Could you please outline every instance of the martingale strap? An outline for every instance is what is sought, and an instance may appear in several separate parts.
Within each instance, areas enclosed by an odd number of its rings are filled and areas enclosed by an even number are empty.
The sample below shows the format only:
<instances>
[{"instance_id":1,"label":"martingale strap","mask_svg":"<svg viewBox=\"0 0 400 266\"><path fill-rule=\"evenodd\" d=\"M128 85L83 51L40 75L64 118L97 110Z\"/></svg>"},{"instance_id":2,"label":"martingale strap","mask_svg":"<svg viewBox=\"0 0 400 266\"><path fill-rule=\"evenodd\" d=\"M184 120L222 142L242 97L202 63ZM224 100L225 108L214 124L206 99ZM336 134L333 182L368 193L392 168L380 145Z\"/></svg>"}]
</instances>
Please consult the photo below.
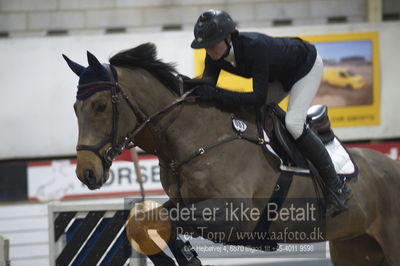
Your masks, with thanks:
<instances>
[{"instance_id":1,"label":"martingale strap","mask_svg":"<svg viewBox=\"0 0 400 266\"><path fill-rule=\"evenodd\" d=\"M233 135L225 138L215 143L202 147L198 149L186 158L180 162L172 160L168 165L174 175L179 175L179 171L182 166L197 157L204 154L208 151L222 145L232 141L235 140L242 139L258 145L263 145L264 143L263 139L258 138L254 138L244 135L240 133L235 134L237 135ZM180 181L178 177L178 182Z\"/></svg>"},{"instance_id":2,"label":"martingale strap","mask_svg":"<svg viewBox=\"0 0 400 266\"><path fill-rule=\"evenodd\" d=\"M254 144L264 146L265 144L265 140L261 138L256 138L245 135L244 133L247 127L244 123L232 116L234 128L236 130L236 134L225 138L221 140L198 149L181 161L171 161L167 166L172 172L172 174L176 177L178 186L179 187L181 186L180 182L179 173L182 166L199 156L203 155L208 151L222 145L238 139L242 139L250 142ZM282 206L285 201L293 179L294 172L281 170L280 174L275 185L270 198L266 203L269 207L271 203L277 205L277 211L281 210ZM260 247L266 251L275 251L278 249L278 245L276 241L268 238L261 240L249 240L249 239L230 242L229 244L250 246L259 248ZM268 220L267 213L267 207L261 217L254 230L254 232L269 232L271 221ZM160 165L165 164L161 160Z\"/></svg>"}]
</instances>

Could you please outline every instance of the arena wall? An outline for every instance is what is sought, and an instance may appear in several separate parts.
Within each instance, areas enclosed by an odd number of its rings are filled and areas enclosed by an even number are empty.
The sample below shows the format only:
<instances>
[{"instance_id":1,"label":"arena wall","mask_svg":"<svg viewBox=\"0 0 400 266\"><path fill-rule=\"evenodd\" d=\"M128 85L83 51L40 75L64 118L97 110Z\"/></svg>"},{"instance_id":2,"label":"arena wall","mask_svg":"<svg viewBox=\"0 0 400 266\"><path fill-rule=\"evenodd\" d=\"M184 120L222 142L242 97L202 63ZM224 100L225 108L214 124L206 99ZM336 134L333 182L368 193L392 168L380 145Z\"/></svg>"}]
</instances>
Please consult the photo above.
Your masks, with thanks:
<instances>
[{"instance_id":1,"label":"arena wall","mask_svg":"<svg viewBox=\"0 0 400 266\"><path fill-rule=\"evenodd\" d=\"M190 44L193 34L189 31L178 31L174 32L142 33L132 33L90 36L70 36L39 38L17 38L0 40L1 61L0 72L1 87L0 92L1 99L0 116L2 146L0 150L0 160L25 158L74 156L77 137L77 124L72 106L74 102L78 78L68 67L60 55L64 54L83 65L87 65L86 56L87 50L96 55L101 61L106 62L111 55L123 49L130 48L145 42L154 42L157 46L160 58L168 62L176 62L178 71L189 76L194 76L194 56ZM400 94L398 87L400 82L397 66L400 58L396 45L400 40L400 22L386 22L375 24L356 24L263 28L252 28L240 29L263 32L274 36L291 35L301 36L336 33L377 32L379 36L380 80L380 111L381 121L379 126L337 128L335 131L340 138L345 141L396 138L400 137L400 125L396 111Z\"/></svg>"}]
</instances>

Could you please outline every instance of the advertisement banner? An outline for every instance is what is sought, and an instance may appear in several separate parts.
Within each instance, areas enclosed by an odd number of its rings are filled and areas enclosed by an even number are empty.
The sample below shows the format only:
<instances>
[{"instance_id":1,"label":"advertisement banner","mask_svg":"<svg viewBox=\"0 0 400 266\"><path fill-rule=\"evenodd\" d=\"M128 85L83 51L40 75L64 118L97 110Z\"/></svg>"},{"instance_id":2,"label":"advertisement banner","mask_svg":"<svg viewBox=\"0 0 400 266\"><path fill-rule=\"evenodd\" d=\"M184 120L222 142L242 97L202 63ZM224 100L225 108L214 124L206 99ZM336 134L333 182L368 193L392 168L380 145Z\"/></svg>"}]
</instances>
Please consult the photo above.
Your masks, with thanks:
<instances>
[{"instance_id":1,"label":"advertisement banner","mask_svg":"<svg viewBox=\"0 0 400 266\"><path fill-rule=\"evenodd\" d=\"M380 88L378 42L378 32L366 32L364 33L355 33L331 34L310 36L300 36L301 38L314 44L323 60L325 66L321 84L317 94L312 104L323 104L329 106L329 116L333 127L351 127L356 126L379 125L380 121ZM252 79L247 79L222 71L217 84L218 87L240 92L252 92ZM195 50L195 75L200 77L204 69L204 65L205 49L200 50ZM280 105L285 109L287 105L287 98L282 101Z\"/></svg>"},{"instance_id":2,"label":"advertisement banner","mask_svg":"<svg viewBox=\"0 0 400 266\"><path fill-rule=\"evenodd\" d=\"M119 159L114 161L110 171L110 176L108 180L100 189L94 190L89 190L77 177L75 173L76 161L66 160L56 160L45 162L32 162L28 164L27 176L28 182L28 199L33 200L46 201L53 200L74 199L96 197L119 197L136 195L140 194L140 189L139 185L136 181L136 175L132 162ZM157 157L153 156L139 156L142 178L143 178L145 193L150 194L164 194L160 181L159 167Z\"/></svg>"},{"instance_id":3,"label":"advertisement banner","mask_svg":"<svg viewBox=\"0 0 400 266\"><path fill-rule=\"evenodd\" d=\"M20 195L17 200L28 200L38 201L61 200L101 197L120 197L140 195L140 189L139 185L136 181L136 175L130 157L129 151L125 151L114 161L110 171L110 177L106 183L98 190L89 190L85 185L80 182L75 173L76 161L72 160L55 160L49 161L29 162L26 167L21 165L18 169L14 169L12 176L15 177L17 172L26 172L26 177L22 176L20 178L26 178L26 188L15 181L7 183L0 183L0 187L9 188L11 184L18 185L27 190L28 196ZM150 155L139 156L141 172L144 183L144 189L146 194L159 195L165 195L160 180L159 163L157 157ZM384 142L382 143L368 143L346 144L346 148L364 148L376 150L385 154L393 160L400 160L400 142ZM5 196L3 200L8 201L13 199ZM16 191L14 187L12 191Z\"/></svg>"}]
</instances>

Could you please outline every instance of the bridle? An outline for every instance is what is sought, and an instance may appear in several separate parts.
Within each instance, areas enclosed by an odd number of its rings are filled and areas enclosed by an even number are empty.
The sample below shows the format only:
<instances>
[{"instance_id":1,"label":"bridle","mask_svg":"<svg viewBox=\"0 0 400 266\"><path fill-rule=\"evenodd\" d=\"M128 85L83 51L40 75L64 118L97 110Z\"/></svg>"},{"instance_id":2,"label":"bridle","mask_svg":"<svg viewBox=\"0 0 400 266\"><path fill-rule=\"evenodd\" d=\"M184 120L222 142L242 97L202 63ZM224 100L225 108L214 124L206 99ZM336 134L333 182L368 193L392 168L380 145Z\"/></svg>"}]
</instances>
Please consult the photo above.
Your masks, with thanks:
<instances>
[{"instance_id":1,"label":"bridle","mask_svg":"<svg viewBox=\"0 0 400 266\"><path fill-rule=\"evenodd\" d=\"M135 145L133 141L134 137L146 126L154 120L155 118L188 99L188 97L195 89L184 92L182 79L178 76L179 80L180 96L163 108L149 116L143 113L134 99L129 98L122 87L120 87L114 76L111 65L107 64L103 64L103 65L107 71L110 81L102 81L83 84L78 86L78 90L87 89L96 89L96 87L108 87L111 92L112 110L112 127L110 137L105 139L94 145L76 145L76 151L90 151L96 154L102 160L103 167L108 168L110 167L114 158L121 153L124 148L128 149L134 147ZM130 108L136 117L138 126L137 126L130 132L118 143L118 135L119 109L120 99L119 94L121 94L123 98ZM105 149L104 153L102 155L101 151L109 142L111 145Z\"/></svg>"}]
</instances>

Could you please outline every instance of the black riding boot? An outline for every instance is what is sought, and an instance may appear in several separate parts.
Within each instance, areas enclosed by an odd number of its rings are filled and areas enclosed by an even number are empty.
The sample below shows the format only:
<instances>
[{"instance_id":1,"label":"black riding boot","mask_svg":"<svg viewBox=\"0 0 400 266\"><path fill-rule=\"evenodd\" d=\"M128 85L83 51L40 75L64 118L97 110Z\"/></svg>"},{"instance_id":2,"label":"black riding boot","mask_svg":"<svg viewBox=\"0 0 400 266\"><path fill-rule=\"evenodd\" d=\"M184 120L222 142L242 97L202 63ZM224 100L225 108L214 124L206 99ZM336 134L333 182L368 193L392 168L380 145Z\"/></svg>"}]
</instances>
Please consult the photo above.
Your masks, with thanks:
<instances>
[{"instance_id":1,"label":"black riding boot","mask_svg":"<svg viewBox=\"0 0 400 266\"><path fill-rule=\"evenodd\" d=\"M351 189L345 184L347 183L341 181L338 176L328 152L322 142L314 132L307 127L304 130L301 136L295 141L301 152L317 169L320 175L324 180L326 184L328 192L326 198L326 212L327 216L334 216L348 209L345 203L351 196Z\"/></svg>"}]
</instances>

